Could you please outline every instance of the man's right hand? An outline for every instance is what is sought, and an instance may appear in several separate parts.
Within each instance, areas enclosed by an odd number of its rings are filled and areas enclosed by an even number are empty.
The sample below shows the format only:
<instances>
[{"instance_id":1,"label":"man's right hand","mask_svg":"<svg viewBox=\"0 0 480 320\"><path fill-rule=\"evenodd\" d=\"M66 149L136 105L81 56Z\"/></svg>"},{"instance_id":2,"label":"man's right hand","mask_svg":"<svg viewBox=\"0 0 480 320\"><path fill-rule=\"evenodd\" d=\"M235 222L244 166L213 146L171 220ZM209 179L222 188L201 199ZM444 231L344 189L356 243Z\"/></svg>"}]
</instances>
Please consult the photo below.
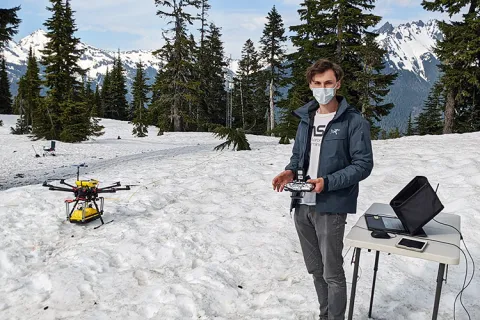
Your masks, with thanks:
<instances>
[{"instance_id":1,"label":"man's right hand","mask_svg":"<svg viewBox=\"0 0 480 320\"><path fill-rule=\"evenodd\" d=\"M294 172L291 170L285 170L274 178L272 181L273 190L275 190L278 192L282 192L286 184L293 181L294 177Z\"/></svg>"}]
</instances>

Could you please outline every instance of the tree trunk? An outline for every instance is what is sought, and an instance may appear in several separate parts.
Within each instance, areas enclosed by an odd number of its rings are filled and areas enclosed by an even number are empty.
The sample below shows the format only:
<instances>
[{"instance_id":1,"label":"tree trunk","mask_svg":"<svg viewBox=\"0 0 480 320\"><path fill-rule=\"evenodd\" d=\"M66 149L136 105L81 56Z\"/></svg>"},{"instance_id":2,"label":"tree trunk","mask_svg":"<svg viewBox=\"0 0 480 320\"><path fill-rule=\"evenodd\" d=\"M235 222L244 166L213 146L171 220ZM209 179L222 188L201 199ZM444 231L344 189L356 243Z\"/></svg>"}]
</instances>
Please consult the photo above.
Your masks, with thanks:
<instances>
[{"instance_id":1,"label":"tree trunk","mask_svg":"<svg viewBox=\"0 0 480 320\"><path fill-rule=\"evenodd\" d=\"M443 131L444 134L448 134L453 132L454 119L455 111L455 100L456 90L454 89L450 89L447 95L447 99L445 109L445 119Z\"/></svg>"},{"instance_id":2,"label":"tree trunk","mask_svg":"<svg viewBox=\"0 0 480 320\"><path fill-rule=\"evenodd\" d=\"M273 82L273 78L271 79L270 88L270 126L270 130L273 130L275 125L274 108L274 97ZM272 134L271 132L271 136L274 136L273 132Z\"/></svg>"},{"instance_id":3,"label":"tree trunk","mask_svg":"<svg viewBox=\"0 0 480 320\"><path fill-rule=\"evenodd\" d=\"M242 127L245 131L245 123L244 110L243 93L242 87L242 83L240 80L240 89L241 105L242 122Z\"/></svg>"},{"instance_id":4,"label":"tree trunk","mask_svg":"<svg viewBox=\"0 0 480 320\"><path fill-rule=\"evenodd\" d=\"M338 10L339 14L337 25L337 46L336 51L337 59L337 63L341 63L343 59L342 58L342 51L343 31L343 9L342 4L339 4Z\"/></svg>"}]
</instances>

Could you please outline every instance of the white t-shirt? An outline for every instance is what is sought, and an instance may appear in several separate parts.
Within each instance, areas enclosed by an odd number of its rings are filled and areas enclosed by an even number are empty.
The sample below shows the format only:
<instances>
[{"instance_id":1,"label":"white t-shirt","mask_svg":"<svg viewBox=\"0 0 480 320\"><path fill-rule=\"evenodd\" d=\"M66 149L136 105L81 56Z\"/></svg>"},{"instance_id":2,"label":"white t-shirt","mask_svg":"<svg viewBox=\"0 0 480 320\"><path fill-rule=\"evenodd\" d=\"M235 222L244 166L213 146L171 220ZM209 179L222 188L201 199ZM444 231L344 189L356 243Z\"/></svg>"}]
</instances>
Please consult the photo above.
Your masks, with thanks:
<instances>
[{"instance_id":1,"label":"white t-shirt","mask_svg":"<svg viewBox=\"0 0 480 320\"><path fill-rule=\"evenodd\" d=\"M335 116L336 112L325 114L321 114L317 112L314 118L314 127L312 131L309 166L308 168L307 175L312 179L318 178L318 174L319 162L322 139L325 130L328 124ZM316 204L316 192L305 192L301 204L312 205Z\"/></svg>"}]
</instances>

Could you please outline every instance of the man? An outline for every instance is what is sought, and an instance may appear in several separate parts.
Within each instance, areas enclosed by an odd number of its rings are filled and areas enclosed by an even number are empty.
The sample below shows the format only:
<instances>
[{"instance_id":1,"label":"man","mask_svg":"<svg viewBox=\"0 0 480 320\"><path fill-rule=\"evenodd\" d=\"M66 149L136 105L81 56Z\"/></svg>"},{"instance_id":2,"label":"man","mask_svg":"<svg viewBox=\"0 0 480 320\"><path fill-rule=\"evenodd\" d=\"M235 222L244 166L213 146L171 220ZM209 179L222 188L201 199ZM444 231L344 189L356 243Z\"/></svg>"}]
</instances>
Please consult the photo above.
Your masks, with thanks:
<instances>
[{"instance_id":1,"label":"man","mask_svg":"<svg viewBox=\"0 0 480 320\"><path fill-rule=\"evenodd\" d=\"M274 190L282 192L285 184L294 180L297 170L301 169L307 173L308 182L315 185L314 191L305 193L299 203L291 203L295 210L294 219L308 273L313 274L314 284L320 306L320 320L340 320L345 318L347 299L346 281L342 258L343 242L347 213L356 213L359 182L369 176L373 167L373 159L369 124L356 109L350 106L344 98L336 95L336 91L340 88L343 72L340 66L327 60L321 59L307 69L306 73L307 81L315 99L293 112L300 120L290 161L283 172L274 178L272 182Z\"/></svg>"}]
</instances>

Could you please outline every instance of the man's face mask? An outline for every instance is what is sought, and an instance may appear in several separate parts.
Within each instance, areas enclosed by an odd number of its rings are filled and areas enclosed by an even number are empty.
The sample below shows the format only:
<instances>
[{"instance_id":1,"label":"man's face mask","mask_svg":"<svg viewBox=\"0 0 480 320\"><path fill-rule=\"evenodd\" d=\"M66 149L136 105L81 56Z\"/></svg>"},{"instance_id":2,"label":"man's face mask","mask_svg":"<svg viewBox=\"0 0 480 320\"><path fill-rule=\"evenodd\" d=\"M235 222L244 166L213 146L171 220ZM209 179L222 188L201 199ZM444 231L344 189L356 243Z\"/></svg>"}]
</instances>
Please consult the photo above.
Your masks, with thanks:
<instances>
[{"instance_id":1,"label":"man's face mask","mask_svg":"<svg viewBox=\"0 0 480 320\"><path fill-rule=\"evenodd\" d=\"M324 105L328 104L335 96L336 87L336 83L334 88L311 88L314 97L317 101L319 104Z\"/></svg>"}]
</instances>

